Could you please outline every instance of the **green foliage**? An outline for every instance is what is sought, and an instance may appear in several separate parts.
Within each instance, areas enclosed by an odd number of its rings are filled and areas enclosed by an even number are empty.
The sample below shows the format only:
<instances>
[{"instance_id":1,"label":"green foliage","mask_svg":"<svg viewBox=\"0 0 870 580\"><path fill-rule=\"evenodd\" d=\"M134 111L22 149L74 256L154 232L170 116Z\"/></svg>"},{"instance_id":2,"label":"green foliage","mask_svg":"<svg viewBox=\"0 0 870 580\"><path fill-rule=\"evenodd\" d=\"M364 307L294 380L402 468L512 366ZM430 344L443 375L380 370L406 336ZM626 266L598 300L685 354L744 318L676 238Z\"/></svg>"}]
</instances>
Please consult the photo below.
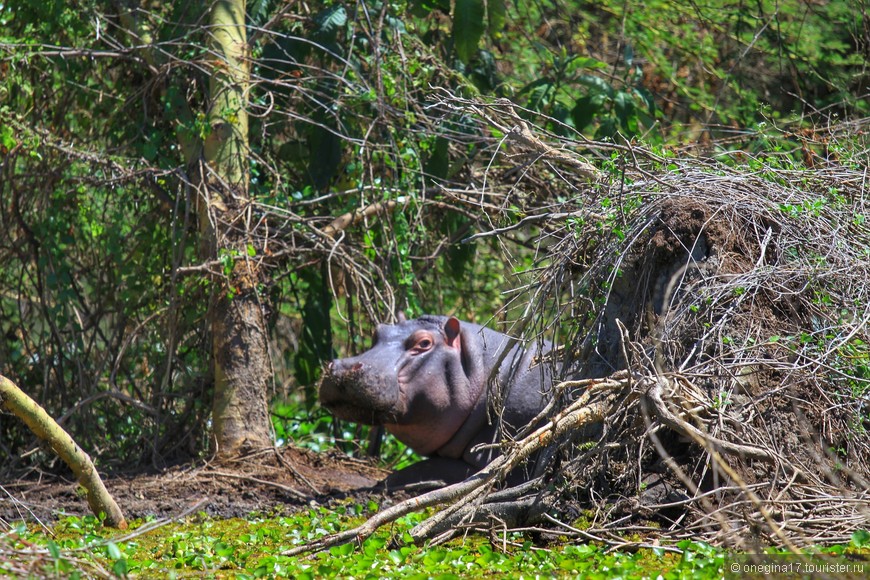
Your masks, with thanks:
<instances>
[{"instance_id":1,"label":"green foliage","mask_svg":"<svg viewBox=\"0 0 870 580\"><path fill-rule=\"evenodd\" d=\"M368 441L374 427L355 425L335 419L320 408L312 409L307 405L295 401L299 397L272 404L272 422L275 432L277 446L288 444L321 452L337 448L358 457L365 457L369 453L364 443ZM401 469L422 459L419 455L386 432L381 440L379 462L384 468Z\"/></svg>"},{"instance_id":2,"label":"green foliage","mask_svg":"<svg viewBox=\"0 0 870 580\"><path fill-rule=\"evenodd\" d=\"M509 48L494 52L502 73L500 91L527 99L528 107L601 137L643 135L648 139L684 143L688 140L727 136L763 120L790 120L792 115L821 111L820 102L824 102L831 113L866 115L868 102L861 97L867 86L866 55L861 52L862 11L846 2L812 5L802 2L742 4L710 3L700 6L691 3L657 1L626 5L592 0L557 4L549 2L517 5L504 33ZM604 68L589 71L581 86L567 63L577 59L601 62Z\"/></svg>"},{"instance_id":3,"label":"green foliage","mask_svg":"<svg viewBox=\"0 0 870 580\"><path fill-rule=\"evenodd\" d=\"M379 508L372 500L365 505L347 503L311 509L286 516L265 517L254 515L246 519L214 520L202 515L145 532L154 522L133 521L132 534L116 535L102 527L96 517L66 517L56 525L52 536L40 529L17 525L12 536L0 537L0 548L31 550L34 545L46 548L45 571L69 577L79 571L81 560L95 562L121 576L185 577L192 574L246 578L279 577L307 578L340 577L382 578L386 577L459 578L497 575L501 577L560 576L599 578L624 577L659 577L665 579L722 577L726 553L701 542L683 541L668 550L661 548L644 548L631 552L613 551L593 544L553 543L546 550L536 549L524 534L513 532L493 543L475 538L454 541L438 547L391 546L389 533L379 532L358 546L352 543L334 547L311 558L289 558L280 552L359 523ZM856 532L851 545L835 546L815 552L828 555L867 554L867 532ZM421 514L412 514L401 519L390 533L398 537L422 520ZM770 555L786 553L768 549ZM0 561L0 571L10 564Z\"/></svg>"},{"instance_id":4,"label":"green foliage","mask_svg":"<svg viewBox=\"0 0 870 580\"><path fill-rule=\"evenodd\" d=\"M656 1L628 7L590 2L604 16L624 23L626 36L637 52L644 56L681 102L674 121L691 124L695 118L704 123L718 122L749 126L759 119L762 102L772 103L778 117L800 111L808 101L818 110L828 105L867 112L866 101L857 97L864 57L854 48L860 36L861 12L846 2L835 2L817 6L801 2L741 4L732 5L716 3L699 6L687 3Z\"/></svg>"},{"instance_id":5,"label":"green foliage","mask_svg":"<svg viewBox=\"0 0 870 580\"><path fill-rule=\"evenodd\" d=\"M626 48L625 73L618 85L612 84L595 73L607 68L607 64L594 58L569 55L564 49L560 55L553 55L546 74L520 89L516 97L530 110L546 115L548 129L558 134L568 135L573 131L583 131L594 125L596 139L614 139L619 135L629 139L638 138L643 132L646 140L656 141L659 135L652 131L655 126L656 106L652 95L641 85L642 75L640 68L634 66L631 51Z\"/></svg>"},{"instance_id":6,"label":"green foliage","mask_svg":"<svg viewBox=\"0 0 870 580\"><path fill-rule=\"evenodd\" d=\"M485 30L485 6L483 0L455 0L453 18L453 41L456 54L463 63L468 63L477 50L479 42Z\"/></svg>"},{"instance_id":7,"label":"green foliage","mask_svg":"<svg viewBox=\"0 0 870 580\"><path fill-rule=\"evenodd\" d=\"M425 19L434 13L451 14L451 28L450 43L460 68L470 64L484 52L481 48L481 43L487 32L489 37L494 40L500 38L507 19L507 9L504 0L457 0L451 3L444 0L410 0L412 14L420 18L415 24L426 28Z\"/></svg>"},{"instance_id":8,"label":"green foliage","mask_svg":"<svg viewBox=\"0 0 870 580\"><path fill-rule=\"evenodd\" d=\"M66 57L65 51L87 55L94 47L94 25L103 26L94 4L4 2L0 8L3 24L0 36L13 57L0 63L0 153L9 172L0 181L0 197L9 235L0 245L0 282L7 291L0 298L0 332L15 339L0 344L0 371L14 377L56 417L67 415L64 425L86 449L101 451L97 459L103 466L132 457L150 458L150 450L167 453L185 439L177 436L180 423L200 430L208 403L197 398L204 393L198 369L203 369L204 352L192 347L196 340L178 339L197 326L204 311L203 286L198 280L171 280L169 273L180 259L189 259L195 250L183 227L183 211L175 214L166 194L175 181L169 172L158 170L144 181L129 174L144 169L137 157L174 169L181 158L168 144L173 142L149 116L154 102L143 108L122 93L135 84L133 68L98 58ZM14 421L3 421L0 428L8 451L30 439ZM181 300L190 305L178 310Z\"/></svg>"},{"instance_id":9,"label":"green foliage","mask_svg":"<svg viewBox=\"0 0 870 580\"><path fill-rule=\"evenodd\" d=\"M560 135L679 144L740 131L742 139L713 151L724 155L739 146L760 154L727 158L779 180L777 168L805 166L806 157L860 164L837 144L816 135L800 115L813 110L866 115L866 54L859 49L865 16L850 2L749 4L666 2L615 4L599 0L523 3L496 0L312 3L308 12L277 19L267 33L260 29L284 5L268 0L247 3L252 36L251 161L253 215L284 235L303 241L336 216L377 204L395 203L397 208L348 227L336 236L348 254L302 252L270 266L275 285L264 289L277 303L278 316L302 322L294 343L277 345L293 375L285 384L312 409L322 361L361 349L372 322L402 312L448 312L483 322L511 301L505 294L535 262L535 252L518 243L507 250L496 242L460 243L490 222L452 210L442 187L460 189L479 179L493 152L480 150L481 137L495 130L463 111L433 109L434 86L458 95L510 98L530 121ZM11 1L0 3L0 155L0 204L8 239L0 244L0 333L0 370L33 387L44 404L87 446L114 460L203 446L209 391L206 315L210 283L197 276L178 276L178 268L198 263L191 228L196 207L181 143L209 138L203 62L207 57L200 5L185 3L150 4L142 16L163 60L152 66L116 26L120 20L105 3ZM620 222L640 201L601 199L608 235L624 235ZM787 219L813 218L838 199L834 195L779 207ZM353 280L337 289L333 282L359 265L364 283L382 285L393 301L360 294ZM264 248L251 243L242 250L220 253L218 269L228 276L241 260L268 256ZM863 346L850 343L859 353L840 353L852 376L866 376ZM535 203L508 198L505 221L521 219ZM27 436L5 421L0 427L12 450L25 443ZM614 158L601 164L617 180L623 160ZM315 417L311 434L324 425Z\"/></svg>"},{"instance_id":10,"label":"green foliage","mask_svg":"<svg viewBox=\"0 0 870 580\"><path fill-rule=\"evenodd\" d=\"M303 336L294 360L296 377L306 390L305 399L311 406L316 399L315 384L320 375L321 363L333 359L330 309L333 302L327 285L320 273L312 270L303 270L299 276L290 276L291 283L294 285L293 292L303 294L302 305Z\"/></svg>"},{"instance_id":11,"label":"green foliage","mask_svg":"<svg viewBox=\"0 0 870 580\"><path fill-rule=\"evenodd\" d=\"M166 308L172 295L198 294L197 283L172 287L166 275L171 255L154 249L172 247L172 231L168 222L159 218L159 204L155 198L143 199L138 188L123 184L103 187L88 182L108 177L108 166L75 161L62 163L52 146L39 145L40 156L17 157L18 164L62 165L64 170L53 173L57 181L38 195L18 197L19 219L35 246L33 261L11 261L0 272L0 280L6 288L19 288L19 294L0 297L4 333L18 338L3 344L1 358L8 363L2 371L18 378L26 387L41 384L43 376L51 378L56 387L42 395L40 402L50 409L71 409L78 402L79 381L101 386L104 392L141 393L152 370L146 363L165 361L164 344L156 327L124 339L128 331ZM103 449L108 457L141 453L147 446L145 427L158 434L174 428L172 420L158 426L146 407L122 408L113 397L100 398L71 416L65 426L77 435L78 442L90 449ZM106 369L104 365L107 351L122 343L126 346ZM189 351L181 358L187 367L199 365L199 352ZM196 321L197 311L191 310L179 315L179 325ZM173 414L177 407L170 396L159 411ZM18 179L15 186L24 187L28 180ZM18 327L28 328L26 334L14 331ZM129 219L138 214L138 223Z\"/></svg>"},{"instance_id":12,"label":"green foliage","mask_svg":"<svg viewBox=\"0 0 870 580\"><path fill-rule=\"evenodd\" d=\"M325 413L314 415L303 407L295 404L291 401L280 402L272 405L272 423L275 429L276 445L280 446L290 444L320 452L336 447L335 440L331 435L333 419ZM346 439L353 439L354 433L346 431L341 434Z\"/></svg>"}]
</instances>

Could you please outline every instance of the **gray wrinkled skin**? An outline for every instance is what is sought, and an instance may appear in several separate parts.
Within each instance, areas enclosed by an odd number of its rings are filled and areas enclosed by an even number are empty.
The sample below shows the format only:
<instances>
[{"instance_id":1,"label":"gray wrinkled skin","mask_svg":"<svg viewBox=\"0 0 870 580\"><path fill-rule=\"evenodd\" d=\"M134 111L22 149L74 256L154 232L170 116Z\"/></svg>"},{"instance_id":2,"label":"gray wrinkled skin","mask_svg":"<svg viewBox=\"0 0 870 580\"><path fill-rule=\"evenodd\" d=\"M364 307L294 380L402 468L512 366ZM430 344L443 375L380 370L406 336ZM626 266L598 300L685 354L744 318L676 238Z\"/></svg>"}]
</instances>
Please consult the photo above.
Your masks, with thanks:
<instances>
[{"instance_id":1,"label":"gray wrinkled skin","mask_svg":"<svg viewBox=\"0 0 870 580\"><path fill-rule=\"evenodd\" d=\"M510 337L478 325L443 316L424 316L418 319L378 327L372 348L357 356L333 361L326 368L319 391L321 404L339 418L374 425L383 424L388 431L417 452L432 458L398 473L390 483L401 484L435 478L450 482L459 480L485 466L499 453L497 449L471 451L476 444L495 442L497 430L487 413L487 382L493 372L501 385L509 385L503 416L507 432L512 433L531 422L546 403L552 378L544 365L533 365L536 349L524 350L518 346L510 347ZM497 360L507 348L509 352L496 370Z\"/></svg>"}]
</instances>

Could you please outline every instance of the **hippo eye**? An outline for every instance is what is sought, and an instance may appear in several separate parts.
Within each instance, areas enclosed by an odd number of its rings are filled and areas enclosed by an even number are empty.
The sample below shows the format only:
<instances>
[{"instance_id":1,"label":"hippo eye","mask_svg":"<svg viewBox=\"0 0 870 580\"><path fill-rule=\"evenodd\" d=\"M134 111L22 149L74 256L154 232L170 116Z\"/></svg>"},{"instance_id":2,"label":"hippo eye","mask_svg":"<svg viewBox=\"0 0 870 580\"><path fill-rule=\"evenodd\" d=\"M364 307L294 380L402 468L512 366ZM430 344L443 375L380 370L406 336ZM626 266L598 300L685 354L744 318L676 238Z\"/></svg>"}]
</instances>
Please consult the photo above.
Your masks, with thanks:
<instances>
[{"instance_id":1,"label":"hippo eye","mask_svg":"<svg viewBox=\"0 0 870 580\"><path fill-rule=\"evenodd\" d=\"M432 332L424 329L420 329L407 336L404 341L403 347L408 354L412 356L421 355L435 348L438 339Z\"/></svg>"},{"instance_id":2,"label":"hippo eye","mask_svg":"<svg viewBox=\"0 0 870 580\"><path fill-rule=\"evenodd\" d=\"M434 346L434 342L431 336L427 335L420 336L411 342L409 350L414 354L421 354L429 350Z\"/></svg>"}]
</instances>

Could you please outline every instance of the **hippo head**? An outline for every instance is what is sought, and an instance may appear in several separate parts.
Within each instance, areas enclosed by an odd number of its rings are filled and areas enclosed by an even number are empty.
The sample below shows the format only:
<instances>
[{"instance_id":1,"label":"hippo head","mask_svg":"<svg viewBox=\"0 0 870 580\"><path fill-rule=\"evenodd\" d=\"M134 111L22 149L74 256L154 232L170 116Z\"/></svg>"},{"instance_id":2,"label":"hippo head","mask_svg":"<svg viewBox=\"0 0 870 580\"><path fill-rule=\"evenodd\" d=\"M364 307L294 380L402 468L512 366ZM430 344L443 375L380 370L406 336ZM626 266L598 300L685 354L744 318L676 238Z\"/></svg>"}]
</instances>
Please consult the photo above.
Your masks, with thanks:
<instances>
[{"instance_id":1,"label":"hippo head","mask_svg":"<svg viewBox=\"0 0 870 580\"><path fill-rule=\"evenodd\" d=\"M479 338L469 325L451 317L425 316L415 320L403 321L395 325L379 325L371 349L355 357L334 360L327 365L320 385L319 396L321 404L341 419L368 424L382 424L399 439L421 454L429 454L443 446L458 430L477 403L483 390L485 380Z\"/></svg>"}]
</instances>

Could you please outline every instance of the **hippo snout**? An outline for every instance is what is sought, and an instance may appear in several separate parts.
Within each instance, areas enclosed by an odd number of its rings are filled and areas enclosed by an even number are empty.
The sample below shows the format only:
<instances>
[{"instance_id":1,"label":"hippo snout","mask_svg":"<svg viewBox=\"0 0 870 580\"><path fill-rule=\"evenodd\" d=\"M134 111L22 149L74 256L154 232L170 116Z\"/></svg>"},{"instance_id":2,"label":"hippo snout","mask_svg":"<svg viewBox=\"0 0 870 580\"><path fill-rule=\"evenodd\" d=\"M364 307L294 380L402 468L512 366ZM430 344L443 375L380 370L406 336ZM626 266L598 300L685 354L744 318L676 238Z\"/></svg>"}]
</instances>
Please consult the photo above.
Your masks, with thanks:
<instances>
[{"instance_id":1,"label":"hippo snout","mask_svg":"<svg viewBox=\"0 0 870 580\"><path fill-rule=\"evenodd\" d=\"M363 363L359 362L348 364L341 359L337 359L328 363L327 370L330 373L334 374L353 373L362 371L363 367Z\"/></svg>"},{"instance_id":2,"label":"hippo snout","mask_svg":"<svg viewBox=\"0 0 870 580\"><path fill-rule=\"evenodd\" d=\"M338 418L372 425L395 422L398 411L399 389L395 373L383 372L371 364L356 359L336 359L326 365L319 389L319 399L322 405Z\"/></svg>"}]
</instances>

